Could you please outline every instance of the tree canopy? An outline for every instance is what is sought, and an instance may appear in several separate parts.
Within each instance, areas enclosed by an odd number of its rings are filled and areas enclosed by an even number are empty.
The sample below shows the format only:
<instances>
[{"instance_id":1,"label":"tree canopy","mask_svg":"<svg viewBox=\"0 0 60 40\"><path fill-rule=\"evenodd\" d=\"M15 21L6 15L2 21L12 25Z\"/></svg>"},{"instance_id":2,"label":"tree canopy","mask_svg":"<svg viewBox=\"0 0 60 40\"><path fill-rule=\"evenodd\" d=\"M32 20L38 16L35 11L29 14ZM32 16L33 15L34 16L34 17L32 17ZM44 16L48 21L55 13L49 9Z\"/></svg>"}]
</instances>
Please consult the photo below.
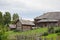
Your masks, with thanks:
<instances>
[{"instance_id":1,"label":"tree canopy","mask_svg":"<svg viewBox=\"0 0 60 40\"><path fill-rule=\"evenodd\" d=\"M2 12L0 12L0 24L4 23L3 22L3 19Z\"/></svg>"},{"instance_id":2,"label":"tree canopy","mask_svg":"<svg viewBox=\"0 0 60 40\"><path fill-rule=\"evenodd\" d=\"M14 13L13 16L13 20L19 19L19 15L16 13Z\"/></svg>"},{"instance_id":3,"label":"tree canopy","mask_svg":"<svg viewBox=\"0 0 60 40\"><path fill-rule=\"evenodd\" d=\"M4 17L3 15L4 23L5 24L6 24L10 23L11 19L11 14L9 12L5 12Z\"/></svg>"}]
</instances>

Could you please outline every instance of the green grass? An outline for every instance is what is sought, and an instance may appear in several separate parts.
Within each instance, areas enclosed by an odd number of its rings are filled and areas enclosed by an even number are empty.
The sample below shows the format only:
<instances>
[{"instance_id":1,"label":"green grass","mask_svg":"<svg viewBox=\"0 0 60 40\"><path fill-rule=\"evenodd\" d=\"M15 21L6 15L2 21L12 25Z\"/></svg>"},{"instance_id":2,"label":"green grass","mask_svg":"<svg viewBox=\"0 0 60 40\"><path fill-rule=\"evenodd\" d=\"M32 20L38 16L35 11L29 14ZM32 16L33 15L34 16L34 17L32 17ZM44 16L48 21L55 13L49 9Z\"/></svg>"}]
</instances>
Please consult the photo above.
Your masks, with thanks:
<instances>
[{"instance_id":1,"label":"green grass","mask_svg":"<svg viewBox=\"0 0 60 40\"><path fill-rule=\"evenodd\" d=\"M55 39L59 36L56 34L49 34L48 36L44 36L40 37L43 39L46 38L48 40L52 40L50 39L57 40Z\"/></svg>"},{"instance_id":2,"label":"green grass","mask_svg":"<svg viewBox=\"0 0 60 40\"><path fill-rule=\"evenodd\" d=\"M49 29L45 28L38 28L40 29L31 30L23 32L15 32L11 31L5 32L6 33L2 36L7 37L9 37L5 40L9 39L7 40L11 39L15 39L15 36L18 35L29 36L35 36L37 34L43 33L47 31Z\"/></svg>"},{"instance_id":3,"label":"green grass","mask_svg":"<svg viewBox=\"0 0 60 40\"><path fill-rule=\"evenodd\" d=\"M14 37L15 35L19 35L28 36L35 36L37 34L38 35L48 31L48 28L44 27L46 28L40 28L33 30L31 30L23 32L15 32L11 31L5 32L5 35L10 36L7 38L11 38L11 36ZM49 39L53 38L53 40L56 40L57 35L58 37L57 33L53 34L48 34L48 36L42 36L42 38L48 38L48 40L51 40ZM60 28L60 27L55 27L54 29L56 30Z\"/></svg>"},{"instance_id":4,"label":"green grass","mask_svg":"<svg viewBox=\"0 0 60 40\"><path fill-rule=\"evenodd\" d=\"M58 35L56 34L50 34L47 36L45 37L51 38L52 37L56 37Z\"/></svg>"},{"instance_id":5,"label":"green grass","mask_svg":"<svg viewBox=\"0 0 60 40\"><path fill-rule=\"evenodd\" d=\"M23 32L16 32L10 31L5 33L11 34L15 34L24 35L34 35L46 32L48 31L48 28L46 27L42 28L40 28L36 29ZM60 28L60 27L55 27L54 29L56 30Z\"/></svg>"},{"instance_id":6,"label":"green grass","mask_svg":"<svg viewBox=\"0 0 60 40\"><path fill-rule=\"evenodd\" d=\"M6 33L15 34L24 35L28 35L26 36L30 35L34 35L43 33L48 31L48 28L44 27L45 28L40 28L33 30L31 30L23 32L16 32L10 31ZM56 30L60 28L60 27L55 27L54 29Z\"/></svg>"},{"instance_id":7,"label":"green grass","mask_svg":"<svg viewBox=\"0 0 60 40\"><path fill-rule=\"evenodd\" d=\"M60 27L54 27L54 30L60 29Z\"/></svg>"},{"instance_id":8,"label":"green grass","mask_svg":"<svg viewBox=\"0 0 60 40\"><path fill-rule=\"evenodd\" d=\"M42 33L47 32L48 29L46 28L38 28L40 29L31 30L20 33L20 35L34 35Z\"/></svg>"}]
</instances>

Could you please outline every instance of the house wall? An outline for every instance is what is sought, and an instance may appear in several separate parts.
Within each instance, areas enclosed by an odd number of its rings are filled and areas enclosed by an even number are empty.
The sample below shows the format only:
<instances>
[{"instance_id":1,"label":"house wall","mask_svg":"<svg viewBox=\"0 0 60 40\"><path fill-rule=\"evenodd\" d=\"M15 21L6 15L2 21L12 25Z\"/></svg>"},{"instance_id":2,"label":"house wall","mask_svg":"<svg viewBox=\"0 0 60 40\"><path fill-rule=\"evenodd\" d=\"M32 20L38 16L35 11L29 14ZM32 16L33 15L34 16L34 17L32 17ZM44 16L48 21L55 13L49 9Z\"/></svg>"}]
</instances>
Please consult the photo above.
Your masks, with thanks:
<instances>
[{"instance_id":1,"label":"house wall","mask_svg":"<svg viewBox=\"0 0 60 40\"><path fill-rule=\"evenodd\" d=\"M32 26L28 25L24 25L22 27L24 32L25 31L33 29L32 28Z\"/></svg>"},{"instance_id":2,"label":"house wall","mask_svg":"<svg viewBox=\"0 0 60 40\"><path fill-rule=\"evenodd\" d=\"M19 20L16 24L16 30L21 31L22 31L22 25L20 21Z\"/></svg>"},{"instance_id":3,"label":"house wall","mask_svg":"<svg viewBox=\"0 0 60 40\"><path fill-rule=\"evenodd\" d=\"M37 28L38 26L38 21L42 19L34 19L34 23Z\"/></svg>"},{"instance_id":4,"label":"house wall","mask_svg":"<svg viewBox=\"0 0 60 40\"><path fill-rule=\"evenodd\" d=\"M20 23L22 22L17 22L16 25L17 26L16 30L20 31L24 31L31 30L32 29L32 25L24 25Z\"/></svg>"},{"instance_id":5,"label":"house wall","mask_svg":"<svg viewBox=\"0 0 60 40\"><path fill-rule=\"evenodd\" d=\"M23 24L19 21L17 21L16 24L16 30L21 31L25 31L33 29L31 28L34 27L34 25L24 24Z\"/></svg>"},{"instance_id":6,"label":"house wall","mask_svg":"<svg viewBox=\"0 0 60 40\"><path fill-rule=\"evenodd\" d=\"M35 24L39 27L45 27L54 26L58 26L58 23L56 22L43 22Z\"/></svg>"}]
</instances>

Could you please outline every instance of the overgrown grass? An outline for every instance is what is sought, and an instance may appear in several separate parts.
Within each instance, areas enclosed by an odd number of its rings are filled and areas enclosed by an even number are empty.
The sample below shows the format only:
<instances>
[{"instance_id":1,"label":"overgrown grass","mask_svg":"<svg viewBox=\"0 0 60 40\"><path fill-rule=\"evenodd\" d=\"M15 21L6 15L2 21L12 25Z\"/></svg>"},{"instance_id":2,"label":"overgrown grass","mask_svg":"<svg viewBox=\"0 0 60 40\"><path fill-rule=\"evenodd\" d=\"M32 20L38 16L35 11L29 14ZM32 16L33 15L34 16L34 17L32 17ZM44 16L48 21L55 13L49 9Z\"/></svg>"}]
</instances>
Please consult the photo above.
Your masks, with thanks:
<instances>
[{"instance_id":1,"label":"overgrown grass","mask_svg":"<svg viewBox=\"0 0 60 40\"><path fill-rule=\"evenodd\" d=\"M18 32L10 31L4 32L6 33L2 36L6 37L8 37L4 39L9 40L14 39L12 40L16 39L16 35L28 36L35 36L37 34L38 35L47 31L48 30L45 26L45 28L40 28L33 30L31 30L23 32Z\"/></svg>"},{"instance_id":2,"label":"overgrown grass","mask_svg":"<svg viewBox=\"0 0 60 40\"><path fill-rule=\"evenodd\" d=\"M43 39L46 38L48 40L56 40L58 36L56 35L58 34L49 34L48 36L44 36L40 37Z\"/></svg>"},{"instance_id":3,"label":"overgrown grass","mask_svg":"<svg viewBox=\"0 0 60 40\"><path fill-rule=\"evenodd\" d=\"M56 37L57 37L57 34L49 34L49 35L45 37L49 38L53 37L51 38Z\"/></svg>"},{"instance_id":4,"label":"overgrown grass","mask_svg":"<svg viewBox=\"0 0 60 40\"><path fill-rule=\"evenodd\" d=\"M44 27L45 28L40 28L33 30L31 30L23 32L17 32L11 31L5 32L4 36L8 36L8 38L12 38L13 40L14 36L18 35L27 36L33 36L41 34L43 34L43 33L48 31L48 28ZM49 34L46 36L42 36L42 38L48 38L48 39L49 40L49 38L52 38L55 40L58 35L57 34L57 33L53 34ZM54 29L56 30L60 28L60 27L55 27Z\"/></svg>"},{"instance_id":5,"label":"overgrown grass","mask_svg":"<svg viewBox=\"0 0 60 40\"><path fill-rule=\"evenodd\" d=\"M48 29L45 27L46 28L41 28L33 30L31 30L20 33L20 35L33 35L40 34L46 32L47 32Z\"/></svg>"},{"instance_id":6,"label":"overgrown grass","mask_svg":"<svg viewBox=\"0 0 60 40\"><path fill-rule=\"evenodd\" d=\"M54 30L60 29L60 27L54 27Z\"/></svg>"}]
</instances>

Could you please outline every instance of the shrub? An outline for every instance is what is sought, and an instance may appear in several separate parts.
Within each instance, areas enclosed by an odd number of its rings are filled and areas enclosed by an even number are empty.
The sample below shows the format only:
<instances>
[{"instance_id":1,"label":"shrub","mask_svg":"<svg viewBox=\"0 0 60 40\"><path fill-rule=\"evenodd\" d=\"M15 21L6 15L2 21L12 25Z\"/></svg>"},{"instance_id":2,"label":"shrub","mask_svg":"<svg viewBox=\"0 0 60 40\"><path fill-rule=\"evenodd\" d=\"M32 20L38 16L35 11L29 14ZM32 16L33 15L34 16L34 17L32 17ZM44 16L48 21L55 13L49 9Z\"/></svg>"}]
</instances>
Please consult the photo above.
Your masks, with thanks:
<instances>
[{"instance_id":1,"label":"shrub","mask_svg":"<svg viewBox=\"0 0 60 40\"><path fill-rule=\"evenodd\" d=\"M56 30L55 29L55 33L59 33L60 31L60 29Z\"/></svg>"},{"instance_id":2,"label":"shrub","mask_svg":"<svg viewBox=\"0 0 60 40\"><path fill-rule=\"evenodd\" d=\"M0 40L7 40L7 35L4 35L7 30L6 26L4 25L0 25Z\"/></svg>"},{"instance_id":3,"label":"shrub","mask_svg":"<svg viewBox=\"0 0 60 40\"><path fill-rule=\"evenodd\" d=\"M54 27L50 27L49 29L48 27L48 32L50 33L54 33Z\"/></svg>"},{"instance_id":4,"label":"shrub","mask_svg":"<svg viewBox=\"0 0 60 40\"><path fill-rule=\"evenodd\" d=\"M57 34L59 37L60 33Z\"/></svg>"},{"instance_id":5,"label":"shrub","mask_svg":"<svg viewBox=\"0 0 60 40\"><path fill-rule=\"evenodd\" d=\"M41 36L47 36L48 34L48 32L43 32L45 33Z\"/></svg>"}]
</instances>

